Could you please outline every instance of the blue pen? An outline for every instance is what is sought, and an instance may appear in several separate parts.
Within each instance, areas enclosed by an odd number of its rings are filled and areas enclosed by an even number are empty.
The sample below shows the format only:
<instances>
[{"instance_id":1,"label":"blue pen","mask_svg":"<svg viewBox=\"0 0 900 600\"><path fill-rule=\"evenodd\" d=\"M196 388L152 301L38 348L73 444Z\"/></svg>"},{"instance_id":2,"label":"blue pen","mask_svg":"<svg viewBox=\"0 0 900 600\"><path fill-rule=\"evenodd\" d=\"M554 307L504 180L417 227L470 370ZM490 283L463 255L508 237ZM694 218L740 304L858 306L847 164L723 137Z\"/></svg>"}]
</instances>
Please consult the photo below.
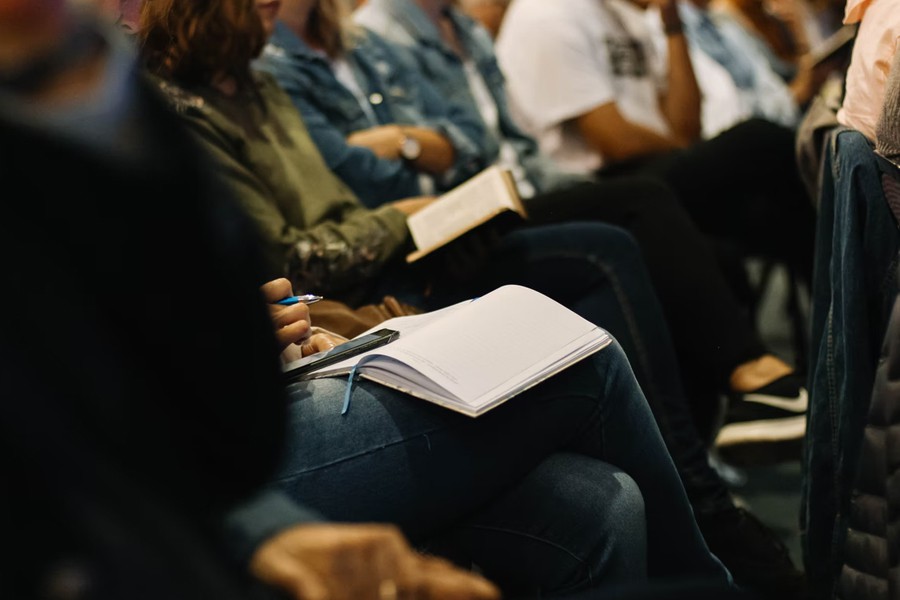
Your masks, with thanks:
<instances>
[{"instance_id":1,"label":"blue pen","mask_svg":"<svg viewBox=\"0 0 900 600\"><path fill-rule=\"evenodd\" d=\"M302 303L309 305L319 301L324 297L312 294L305 294L303 295L286 297L274 303L286 306Z\"/></svg>"}]
</instances>

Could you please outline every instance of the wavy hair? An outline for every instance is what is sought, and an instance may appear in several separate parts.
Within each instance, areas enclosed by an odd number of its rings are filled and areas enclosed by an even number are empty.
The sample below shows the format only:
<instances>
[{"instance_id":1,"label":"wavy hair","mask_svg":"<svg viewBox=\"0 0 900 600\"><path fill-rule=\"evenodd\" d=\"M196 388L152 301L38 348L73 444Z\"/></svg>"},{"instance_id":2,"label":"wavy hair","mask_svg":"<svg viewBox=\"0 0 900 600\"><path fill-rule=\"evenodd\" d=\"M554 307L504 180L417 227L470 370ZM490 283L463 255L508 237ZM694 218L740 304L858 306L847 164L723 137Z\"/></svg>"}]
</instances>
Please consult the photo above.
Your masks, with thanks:
<instances>
[{"instance_id":1,"label":"wavy hair","mask_svg":"<svg viewBox=\"0 0 900 600\"><path fill-rule=\"evenodd\" d=\"M138 36L143 65L149 72L187 87L209 85L224 77L233 77L241 87L248 87L252 83L250 62L260 54L266 42L266 33L256 8L255 0L145 0L142 7Z\"/></svg>"}]
</instances>

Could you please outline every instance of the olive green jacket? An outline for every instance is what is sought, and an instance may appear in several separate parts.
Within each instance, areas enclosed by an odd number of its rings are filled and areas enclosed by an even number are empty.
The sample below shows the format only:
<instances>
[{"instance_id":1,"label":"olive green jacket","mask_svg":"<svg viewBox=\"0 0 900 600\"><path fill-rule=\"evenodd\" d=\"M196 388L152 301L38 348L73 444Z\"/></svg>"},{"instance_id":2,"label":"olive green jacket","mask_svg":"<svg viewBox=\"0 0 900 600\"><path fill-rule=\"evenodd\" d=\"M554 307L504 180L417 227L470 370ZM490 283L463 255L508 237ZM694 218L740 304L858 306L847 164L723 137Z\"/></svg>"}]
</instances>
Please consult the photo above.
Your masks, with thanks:
<instances>
[{"instance_id":1,"label":"olive green jacket","mask_svg":"<svg viewBox=\"0 0 900 600\"><path fill-rule=\"evenodd\" d=\"M268 74L254 74L257 88L229 97L210 87L186 90L157 78L156 83L170 103L188 124L189 128L214 157L216 172L232 187L245 210L257 224L265 244L264 254L270 266L272 277L287 276L298 290L335 293L360 284L380 273L384 265L407 249L409 234L404 213L388 206L372 210L363 206L350 189L328 169L291 100Z\"/></svg>"}]
</instances>

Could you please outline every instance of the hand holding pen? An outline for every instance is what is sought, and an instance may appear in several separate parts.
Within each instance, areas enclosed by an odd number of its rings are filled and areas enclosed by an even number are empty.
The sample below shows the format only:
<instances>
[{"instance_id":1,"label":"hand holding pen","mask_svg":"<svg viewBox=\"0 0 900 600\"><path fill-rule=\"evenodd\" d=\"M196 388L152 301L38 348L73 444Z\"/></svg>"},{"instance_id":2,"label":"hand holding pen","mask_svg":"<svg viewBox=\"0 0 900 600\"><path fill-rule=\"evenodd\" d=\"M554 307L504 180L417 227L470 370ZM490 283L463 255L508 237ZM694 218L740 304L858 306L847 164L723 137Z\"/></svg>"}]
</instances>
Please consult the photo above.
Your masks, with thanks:
<instances>
[{"instance_id":1,"label":"hand holding pen","mask_svg":"<svg viewBox=\"0 0 900 600\"><path fill-rule=\"evenodd\" d=\"M309 337L311 326L308 303L303 301L300 296L294 296L290 280L282 278L268 282L261 286L261 291L268 306L270 315L280 347L284 350L292 344L300 344Z\"/></svg>"},{"instance_id":2,"label":"hand holding pen","mask_svg":"<svg viewBox=\"0 0 900 600\"><path fill-rule=\"evenodd\" d=\"M282 278L264 284L261 289L264 296L269 305L269 311L275 329L276 337L282 349L282 359L289 361L318 352L328 350L348 340L330 332L320 331L311 335L312 326L308 305L323 300L321 296L310 294L294 295L290 282L286 279Z\"/></svg>"}]
</instances>

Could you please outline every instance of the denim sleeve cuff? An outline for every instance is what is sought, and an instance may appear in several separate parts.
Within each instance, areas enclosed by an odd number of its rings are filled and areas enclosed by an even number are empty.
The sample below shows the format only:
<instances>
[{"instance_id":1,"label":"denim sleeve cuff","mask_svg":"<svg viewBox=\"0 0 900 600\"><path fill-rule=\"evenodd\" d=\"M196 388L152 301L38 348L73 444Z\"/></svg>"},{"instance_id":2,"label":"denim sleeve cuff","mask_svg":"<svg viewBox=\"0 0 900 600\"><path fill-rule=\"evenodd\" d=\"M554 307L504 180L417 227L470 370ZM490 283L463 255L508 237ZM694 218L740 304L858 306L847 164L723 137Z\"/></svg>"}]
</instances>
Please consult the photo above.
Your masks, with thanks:
<instances>
[{"instance_id":1,"label":"denim sleeve cuff","mask_svg":"<svg viewBox=\"0 0 900 600\"><path fill-rule=\"evenodd\" d=\"M313 511L303 508L295 503L282 493L274 490L267 490L257 494L245 502L237 506L227 513L224 520L225 538L232 555L242 564L248 564L254 552L266 539L289 527L305 523L324 521L322 517Z\"/></svg>"},{"instance_id":2,"label":"denim sleeve cuff","mask_svg":"<svg viewBox=\"0 0 900 600\"><path fill-rule=\"evenodd\" d=\"M483 168L480 146L472 140L458 127L452 121L443 119L431 124L434 128L448 138L455 151L454 165L438 178L439 185L445 189L449 188L467 179L478 172Z\"/></svg>"}]
</instances>

